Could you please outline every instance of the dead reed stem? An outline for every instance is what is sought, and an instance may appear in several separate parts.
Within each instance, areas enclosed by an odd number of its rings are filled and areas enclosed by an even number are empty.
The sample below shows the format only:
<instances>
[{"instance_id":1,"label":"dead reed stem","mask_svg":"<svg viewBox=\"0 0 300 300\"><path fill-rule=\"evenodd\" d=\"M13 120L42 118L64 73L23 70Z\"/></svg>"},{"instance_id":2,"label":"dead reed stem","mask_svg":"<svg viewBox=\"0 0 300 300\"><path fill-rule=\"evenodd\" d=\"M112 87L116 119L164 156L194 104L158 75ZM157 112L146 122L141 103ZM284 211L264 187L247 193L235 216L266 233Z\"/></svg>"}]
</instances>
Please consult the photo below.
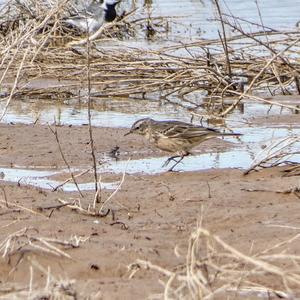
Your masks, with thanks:
<instances>
[{"instance_id":1,"label":"dead reed stem","mask_svg":"<svg viewBox=\"0 0 300 300\"><path fill-rule=\"evenodd\" d=\"M84 196L81 191L79 187L77 182L76 177L73 172L66 158L62 149L60 141L58 135L57 128L53 129L49 126L48 126L50 130L53 134L54 135L62 158L67 167L73 181L79 194L82 199Z\"/></svg>"},{"instance_id":2,"label":"dead reed stem","mask_svg":"<svg viewBox=\"0 0 300 300\"><path fill-rule=\"evenodd\" d=\"M89 134L91 153L93 164L93 169L95 188L96 202L100 202L101 200L101 189L98 193L98 189L100 189L100 187L98 184L97 164L96 159L94 141L93 137L92 124L92 119L91 110L92 106L91 91L91 86L90 65L90 46L91 48L90 42L89 35L88 35L86 47L87 55L86 63L87 71L87 80L88 96L87 94L88 100L88 118L89 130ZM94 209L96 208L95 205L96 204L94 201Z\"/></svg>"},{"instance_id":3,"label":"dead reed stem","mask_svg":"<svg viewBox=\"0 0 300 300\"><path fill-rule=\"evenodd\" d=\"M223 46L226 59L227 74L228 74L230 78L232 75L230 61L228 49L226 34L223 18L223 15L221 11L220 5L218 0L216 0L214 1L217 8L218 13L220 18L222 29L223 40L221 37L220 39L222 43L222 47Z\"/></svg>"}]
</instances>

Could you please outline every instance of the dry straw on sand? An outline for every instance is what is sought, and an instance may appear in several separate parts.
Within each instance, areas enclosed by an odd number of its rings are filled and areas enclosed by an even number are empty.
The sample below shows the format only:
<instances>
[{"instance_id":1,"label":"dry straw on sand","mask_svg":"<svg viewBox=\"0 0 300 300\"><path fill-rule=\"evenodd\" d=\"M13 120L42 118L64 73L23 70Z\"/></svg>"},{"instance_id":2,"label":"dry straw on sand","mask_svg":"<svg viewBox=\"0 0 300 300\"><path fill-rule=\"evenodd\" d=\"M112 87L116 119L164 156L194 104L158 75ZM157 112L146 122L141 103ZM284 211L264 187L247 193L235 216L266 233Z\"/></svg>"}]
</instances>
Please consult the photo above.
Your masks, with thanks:
<instances>
[{"instance_id":1,"label":"dry straw on sand","mask_svg":"<svg viewBox=\"0 0 300 300\"><path fill-rule=\"evenodd\" d=\"M173 270L168 270L164 268L147 261L139 259L129 267L132 271L130 277L133 277L141 269L151 270L159 273L164 290L162 294L153 295L152 299L239 299L243 298L250 299L264 298L269 299L277 298L286 299L298 299L300 294L300 279L299 264L300 256L288 253L288 248L299 241L300 234L294 236L257 253L251 253L246 254L228 244L222 239L200 226L190 235L186 257L186 263ZM176 249L174 253L179 253Z\"/></svg>"}]
</instances>

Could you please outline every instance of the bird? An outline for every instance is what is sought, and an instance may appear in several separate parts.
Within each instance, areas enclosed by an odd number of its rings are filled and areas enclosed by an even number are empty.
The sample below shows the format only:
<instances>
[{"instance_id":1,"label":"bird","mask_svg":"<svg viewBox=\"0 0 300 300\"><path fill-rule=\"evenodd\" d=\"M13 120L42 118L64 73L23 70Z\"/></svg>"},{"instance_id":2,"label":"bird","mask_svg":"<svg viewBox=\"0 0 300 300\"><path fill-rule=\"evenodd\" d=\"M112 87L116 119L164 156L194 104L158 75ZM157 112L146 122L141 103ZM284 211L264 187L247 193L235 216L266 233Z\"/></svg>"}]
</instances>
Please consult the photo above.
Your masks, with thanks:
<instances>
[{"instance_id":1,"label":"bird","mask_svg":"<svg viewBox=\"0 0 300 300\"><path fill-rule=\"evenodd\" d=\"M126 133L125 136L135 133L143 136L150 141L149 142L161 150L168 152L176 153L176 155L169 157L163 165L165 168L172 160L176 163L167 171L173 171L174 167L178 165L185 157L191 154L191 149L208 139L223 136L240 136L243 134L237 133L224 133L214 129L180 121L171 120L167 121L157 121L150 118L143 118L134 122L129 132Z\"/></svg>"},{"instance_id":2,"label":"bird","mask_svg":"<svg viewBox=\"0 0 300 300\"><path fill-rule=\"evenodd\" d=\"M99 0L93 0L88 4L83 4L85 3L79 4L76 8L76 12L72 14L69 18L65 19L65 23L69 25L73 26L77 28L83 32L93 33L100 29L105 22L113 22L117 15L115 6L121 1L119 0L104 0L102 4L100 4Z\"/></svg>"}]
</instances>

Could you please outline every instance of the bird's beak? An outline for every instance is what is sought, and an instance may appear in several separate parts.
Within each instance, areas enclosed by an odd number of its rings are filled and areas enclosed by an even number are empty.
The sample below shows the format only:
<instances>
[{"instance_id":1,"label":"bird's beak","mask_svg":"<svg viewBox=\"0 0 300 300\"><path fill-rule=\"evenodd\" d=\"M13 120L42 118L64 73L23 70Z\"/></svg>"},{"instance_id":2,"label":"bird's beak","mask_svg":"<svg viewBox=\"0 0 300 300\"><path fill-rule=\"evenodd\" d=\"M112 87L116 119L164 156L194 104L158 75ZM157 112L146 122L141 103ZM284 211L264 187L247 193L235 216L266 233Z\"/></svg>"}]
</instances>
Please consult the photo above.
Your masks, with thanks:
<instances>
[{"instance_id":1,"label":"bird's beak","mask_svg":"<svg viewBox=\"0 0 300 300\"><path fill-rule=\"evenodd\" d=\"M131 129L130 131L124 134L124 136L126 136L132 133Z\"/></svg>"}]
</instances>

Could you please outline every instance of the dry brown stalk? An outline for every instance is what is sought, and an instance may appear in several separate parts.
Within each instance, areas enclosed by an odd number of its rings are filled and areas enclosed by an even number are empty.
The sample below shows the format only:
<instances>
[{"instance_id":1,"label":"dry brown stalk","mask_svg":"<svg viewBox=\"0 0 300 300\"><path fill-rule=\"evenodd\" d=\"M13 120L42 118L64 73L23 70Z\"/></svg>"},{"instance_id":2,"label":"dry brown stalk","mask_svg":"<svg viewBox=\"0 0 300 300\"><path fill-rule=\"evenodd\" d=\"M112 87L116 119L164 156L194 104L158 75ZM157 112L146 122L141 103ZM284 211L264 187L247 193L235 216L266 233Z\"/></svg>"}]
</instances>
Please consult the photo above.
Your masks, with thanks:
<instances>
[{"instance_id":1,"label":"dry brown stalk","mask_svg":"<svg viewBox=\"0 0 300 300\"><path fill-rule=\"evenodd\" d=\"M97 165L95 151L96 151L94 143L92 125L92 118L91 111L92 105L91 90L91 86L90 65L90 47L91 49L90 38L88 34L86 46L87 56L86 63L87 75L87 82L88 96L87 94L88 102L88 115L89 133L89 137L90 141L89 142L91 150L91 154L93 163L93 172L94 176L95 192L95 200L97 200L93 202L93 207L95 210L96 206L96 202L100 203L101 199L101 188L98 183Z\"/></svg>"},{"instance_id":2,"label":"dry brown stalk","mask_svg":"<svg viewBox=\"0 0 300 300\"><path fill-rule=\"evenodd\" d=\"M13 299L17 300L26 299L63 299L74 300L79 299L77 292L74 287L75 281L73 280L65 280L57 279L65 276L58 275L54 276L51 272L50 266L46 268L36 261L36 259L29 256L28 260L30 264L29 267L29 284L26 286L15 284L5 286L0 289L0 299ZM45 276L46 280L45 285L41 286L35 282L35 273L33 272L37 270Z\"/></svg>"},{"instance_id":3,"label":"dry brown stalk","mask_svg":"<svg viewBox=\"0 0 300 300\"><path fill-rule=\"evenodd\" d=\"M159 60L148 59L138 60L136 58L141 57L141 53L134 51L126 56L118 54L112 53L103 56L93 50L91 66L91 77L93 80L93 86L101 90L96 97L124 95L131 95L144 92L151 93L157 91L165 91L165 96L171 95L174 89L177 90L177 95L182 89L187 89L184 94L191 93L200 89L210 89L211 85L215 90L216 94L224 92L224 88L228 86L228 82L223 78L222 72L216 71L212 68L207 68L205 62L201 63L195 61L192 63L176 57L172 58L164 56L165 59L161 59L161 54ZM84 81L82 70L83 62L84 57L75 60L79 66L73 65L68 66L61 62L56 67L42 64L39 65L46 77L52 77L52 74L61 74L61 78L69 80L77 80ZM61 90L76 86L76 84L69 84L64 87L60 87ZM215 89L215 79L220 83L220 90ZM152 53L151 56L156 57L159 53ZM37 93L44 93L41 88ZM208 72L213 74L212 78L208 74ZM52 54L48 52L48 59ZM208 84L211 80L214 84ZM241 67L240 63L236 67ZM75 74L73 70L78 70ZM26 93L33 92L28 90ZM65 53L69 55L74 53ZM148 55L145 51L144 55ZM33 71L29 70L29 74Z\"/></svg>"},{"instance_id":4,"label":"dry brown stalk","mask_svg":"<svg viewBox=\"0 0 300 300\"><path fill-rule=\"evenodd\" d=\"M54 245L59 245L65 248L75 248L79 247L81 243L86 241L89 238L85 238L74 236L72 236L69 241L37 236L35 228L30 228L24 227L24 228L13 233L7 236L0 244L0 252L3 258L11 256L25 248L28 248L32 250L37 250L41 252L47 253L52 255L65 257L71 259L71 256L56 246ZM34 234L29 232L34 231Z\"/></svg>"},{"instance_id":5,"label":"dry brown stalk","mask_svg":"<svg viewBox=\"0 0 300 300\"><path fill-rule=\"evenodd\" d=\"M111 194L103 203L99 211L102 212L105 206L111 201L114 196L120 189L124 182L126 173L126 167L125 170L123 172L121 180L118 186L117 187Z\"/></svg>"},{"instance_id":6,"label":"dry brown stalk","mask_svg":"<svg viewBox=\"0 0 300 300\"><path fill-rule=\"evenodd\" d=\"M83 214L95 217L105 217L110 213L110 209L109 209L105 212L95 210L89 206L86 208L82 207L81 202L77 200L76 200L71 204L70 204L64 200L58 198L57 200L64 205L68 207L73 210L77 211Z\"/></svg>"},{"instance_id":7,"label":"dry brown stalk","mask_svg":"<svg viewBox=\"0 0 300 300\"><path fill-rule=\"evenodd\" d=\"M221 43L222 41L222 46L223 46L226 59L227 74L231 77L232 74L231 69L230 60L229 56L227 40L225 28L223 18L223 14L222 14L220 6L218 0L214 0L214 2L216 5L217 9L220 19L221 22L223 39L220 37Z\"/></svg>"},{"instance_id":8,"label":"dry brown stalk","mask_svg":"<svg viewBox=\"0 0 300 300\"><path fill-rule=\"evenodd\" d=\"M265 71L277 57L279 57L286 51L290 48L294 46L295 44L299 43L300 39L300 38L298 39L287 47L282 50L274 55L264 66L260 71L253 79L249 85L246 89L239 97L237 101L220 114L220 116L224 116L233 110L244 97L252 88L253 87L255 82Z\"/></svg>"},{"instance_id":9,"label":"dry brown stalk","mask_svg":"<svg viewBox=\"0 0 300 300\"><path fill-rule=\"evenodd\" d=\"M125 180L126 171L126 167L123 173L122 177L118 185L114 191L104 200L100 208L97 208L97 191L95 194L93 203L88 205L87 208L83 207L81 203L80 199L76 199L71 203L66 201L62 199L57 199L61 204L61 206L65 206L84 214L87 215L95 217L106 217L112 210L109 208L106 209L106 212L104 209L113 198L118 192L123 184ZM99 177L99 181L98 183L100 187L98 190L98 194L100 190L101 192L101 177ZM50 208L43 208L46 209L56 208L51 206ZM122 204L118 203L118 205L122 206Z\"/></svg>"},{"instance_id":10,"label":"dry brown stalk","mask_svg":"<svg viewBox=\"0 0 300 300\"><path fill-rule=\"evenodd\" d=\"M6 112L12 98L14 94L16 88L19 81L19 77L24 64L25 60L26 59L29 48L27 48L24 53L23 57L19 66L18 69L14 82L12 89L11 89L9 97L8 97L4 108L2 112L1 113L0 117L0 121L2 120Z\"/></svg>"},{"instance_id":11,"label":"dry brown stalk","mask_svg":"<svg viewBox=\"0 0 300 300\"><path fill-rule=\"evenodd\" d=\"M53 191L56 191L62 187L66 184L71 181L73 181L73 178L77 178L82 176L90 172L91 171L91 167L90 169L85 170L78 174L74 175L67 179L65 181L58 185L54 188L53 187Z\"/></svg>"},{"instance_id":12,"label":"dry brown stalk","mask_svg":"<svg viewBox=\"0 0 300 300\"><path fill-rule=\"evenodd\" d=\"M282 53L278 55L277 54L276 50L271 47L270 47L269 43L267 44L258 39L252 35L247 33L237 26L234 25L224 20L223 22L229 26L240 32L243 35L254 40L256 42L265 47L272 53L281 59L283 63L290 67L290 68L298 73L299 72L287 59L280 55L282 54Z\"/></svg>"},{"instance_id":13,"label":"dry brown stalk","mask_svg":"<svg viewBox=\"0 0 300 300\"><path fill-rule=\"evenodd\" d=\"M9 209L14 208L19 208L20 210L28 212L35 215L41 216L47 218L46 216L42 214L31 209L16 203L8 201L6 197L5 200L0 199L0 203L2 203L6 206L5 207Z\"/></svg>"},{"instance_id":14,"label":"dry brown stalk","mask_svg":"<svg viewBox=\"0 0 300 300\"><path fill-rule=\"evenodd\" d=\"M50 130L53 134L54 135L62 158L67 167L73 181L75 185L80 196L81 197L83 198L84 196L80 190L80 189L77 182L76 177L73 172L66 158L62 149L58 134L57 129L58 128L53 129L49 126L48 126Z\"/></svg>"}]
</instances>

